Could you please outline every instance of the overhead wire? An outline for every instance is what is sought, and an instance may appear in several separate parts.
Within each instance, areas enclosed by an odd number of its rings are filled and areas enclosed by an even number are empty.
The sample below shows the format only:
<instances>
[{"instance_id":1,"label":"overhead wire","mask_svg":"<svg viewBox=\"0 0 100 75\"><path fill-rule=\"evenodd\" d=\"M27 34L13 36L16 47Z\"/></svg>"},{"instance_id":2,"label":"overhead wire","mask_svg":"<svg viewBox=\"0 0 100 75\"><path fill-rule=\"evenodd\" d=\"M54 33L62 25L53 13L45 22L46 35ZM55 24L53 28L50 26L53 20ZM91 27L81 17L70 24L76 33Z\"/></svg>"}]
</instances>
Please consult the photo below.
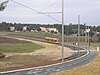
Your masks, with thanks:
<instances>
[{"instance_id":1,"label":"overhead wire","mask_svg":"<svg viewBox=\"0 0 100 75\"><path fill-rule=\"evenodd\" d=\"M39 13L40 13L51 18L56 21L60 23L62 23L60 21L51 16L44 13L41 13L41 11L38 11L32 8L25 5L13 0L9 0L13 2L26 8L36 12ZM50 6L49 4L48 8ZM47 10L47 7L46 8ZM44 10L44 9L43 8L43 10Z\"/></svg>"},{"instance_id":2,"label":"overhead wire","mask_svg":"<svg viewBox=\"0 0 100 75\"><path fill-rule=\"evenodd\" d=\"M78 18L74 18L70 20L65 21L67 22L67 23L72 21Z\"/></svg>"},{"instance_id":3,"label":"overhead wire","mask_svg":"<svg viewBox=\"0 0 100 75\"><path fill-rule=\"evenodd\" d=\"M41 12L47 9L57 3L59 0L56 0L55 2L46 7L39 12Z\"/></svg>"}]
</instances>

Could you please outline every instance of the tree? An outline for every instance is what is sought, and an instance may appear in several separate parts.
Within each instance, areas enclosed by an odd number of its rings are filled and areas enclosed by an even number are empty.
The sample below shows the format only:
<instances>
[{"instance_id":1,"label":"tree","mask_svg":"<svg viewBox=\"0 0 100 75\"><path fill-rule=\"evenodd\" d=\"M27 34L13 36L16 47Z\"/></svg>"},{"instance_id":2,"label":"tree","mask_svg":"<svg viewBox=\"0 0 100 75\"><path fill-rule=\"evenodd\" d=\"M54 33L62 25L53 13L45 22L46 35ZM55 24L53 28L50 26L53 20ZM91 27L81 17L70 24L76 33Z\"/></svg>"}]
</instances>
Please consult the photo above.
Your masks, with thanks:
<instances>
[{"instance_id":1,"label":"tree","mask_svg":"<svg viewBox=\"0 0 100 75\"><path fill-rule=\"evenodd\" d=\"M100 35L98 38L98 42L100 42Z\"/></svg>"},{"instance_id":2,"label":"tree","mask_svg":"<svg viewBox=\"0 0 100 75\"><path fill-rule=\"evenodd\" d=\"M6 4L10 1L8 0L6 1L1 3L0 6L0 11L2 11L8 6Z\"/></svg>"}]
</instances>

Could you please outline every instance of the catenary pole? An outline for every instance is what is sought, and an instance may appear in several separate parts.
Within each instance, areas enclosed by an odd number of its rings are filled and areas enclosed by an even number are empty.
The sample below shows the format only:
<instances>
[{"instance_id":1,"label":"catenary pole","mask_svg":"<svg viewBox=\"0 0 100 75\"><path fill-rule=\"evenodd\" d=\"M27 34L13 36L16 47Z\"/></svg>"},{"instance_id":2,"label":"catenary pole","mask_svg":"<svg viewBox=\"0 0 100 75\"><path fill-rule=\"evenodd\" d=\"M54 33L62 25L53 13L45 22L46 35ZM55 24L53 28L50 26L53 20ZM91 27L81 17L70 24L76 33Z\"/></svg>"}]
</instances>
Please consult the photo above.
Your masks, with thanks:
<instances>
[{"instance_id":1,"label":"catenary pole","mask_svg":"<svg viewBox=\"0 0 100 75\"><path fill-rule=\"evenodd\" d=\"M62 62L64 62L64 0L62 0Z\"/></svg>"},{"instance_id":2,"label":"catenary pole","mask_svg":"<svg viewBox=\"0 0 100 75\"><path fill-rule=\"evenodd\" d=\"M78 15L78 53L80 49L80 15Z\"/></svg>"}]
</instances>

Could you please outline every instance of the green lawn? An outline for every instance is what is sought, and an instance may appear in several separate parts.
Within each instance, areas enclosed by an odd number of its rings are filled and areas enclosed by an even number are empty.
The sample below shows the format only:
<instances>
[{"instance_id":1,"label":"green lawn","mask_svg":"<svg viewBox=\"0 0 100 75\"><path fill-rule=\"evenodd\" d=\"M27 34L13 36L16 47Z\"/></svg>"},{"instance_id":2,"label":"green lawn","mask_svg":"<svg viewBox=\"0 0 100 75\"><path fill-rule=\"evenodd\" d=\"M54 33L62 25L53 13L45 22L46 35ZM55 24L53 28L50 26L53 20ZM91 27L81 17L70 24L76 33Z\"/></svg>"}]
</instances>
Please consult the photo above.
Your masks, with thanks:
<instances>
[{"instance_id":1,"label":"green lawn","mask_svg":"<svg viewBox=\"0 0 100 75\"><path fill-rule=\"evenodd\" d=\"M2 34L14 35L15 36L20 36L33 37L42 37L40 38L49 37L60 37L60 35L51 34L49 33L37 32L2 32Z\"/></svg>"},{"instance_id":2,"label":"green lawn","mask_svg":"<svg viewBox=\"0 0 100 75\"><path fill-rule=\"evenodd\" d=\"M32 52L38 49L45 48L43 46L35 44L36 43L0 43L0 52L3 53L23 53Z\"/></svg>"}]
</instances>

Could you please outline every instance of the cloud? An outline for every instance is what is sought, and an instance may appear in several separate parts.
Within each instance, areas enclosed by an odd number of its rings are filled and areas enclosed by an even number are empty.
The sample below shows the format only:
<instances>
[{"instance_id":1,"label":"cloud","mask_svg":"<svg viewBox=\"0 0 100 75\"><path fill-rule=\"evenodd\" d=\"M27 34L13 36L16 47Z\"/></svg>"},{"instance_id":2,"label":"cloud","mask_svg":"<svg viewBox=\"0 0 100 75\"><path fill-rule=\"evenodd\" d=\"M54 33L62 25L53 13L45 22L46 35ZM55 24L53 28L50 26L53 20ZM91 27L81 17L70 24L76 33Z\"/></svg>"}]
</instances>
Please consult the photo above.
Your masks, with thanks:
<instances>
[{"instance_id":1,"label":"cloud","mask_svg":"<svg viewBox=\"0 0 100 75\"><path fill-rule=\"evenodd\" d=\"M65 22L66 24L71 22L76 23L77 23L77 15L81 15L82 23L85 22L89 23L90 24L99 24L99 20L100 16L99 14L100 10L99 11L100 7L100 0L64 0L65 8L64 6L65 11L64 9L65 13ZM34 11L26 8L11 1L7 4L7 8L1 13L0 14L2 16L1 19L6 21L13 22L24 22L24 21L28 23L33 23L33 21L36 23L59 23L55 21L54 20L49 18L49 17L39 14L36 14L38 13ZM56 3L43 11L44 12L53 12L57 11L55 12L59 11L57 12L61 11L61 0L56 1L58 0L14 0L22 4L32 8L36 10L40 11L45 8L52 4L52 3ZM61 15L59 14L60 15L53 14L55 15L51 15L55 18L59 20L61 20ZM0 0L0 2L3 1L5 0ZM73 19L74 18L76 19Z\"/></svg>"}]
</instances>

